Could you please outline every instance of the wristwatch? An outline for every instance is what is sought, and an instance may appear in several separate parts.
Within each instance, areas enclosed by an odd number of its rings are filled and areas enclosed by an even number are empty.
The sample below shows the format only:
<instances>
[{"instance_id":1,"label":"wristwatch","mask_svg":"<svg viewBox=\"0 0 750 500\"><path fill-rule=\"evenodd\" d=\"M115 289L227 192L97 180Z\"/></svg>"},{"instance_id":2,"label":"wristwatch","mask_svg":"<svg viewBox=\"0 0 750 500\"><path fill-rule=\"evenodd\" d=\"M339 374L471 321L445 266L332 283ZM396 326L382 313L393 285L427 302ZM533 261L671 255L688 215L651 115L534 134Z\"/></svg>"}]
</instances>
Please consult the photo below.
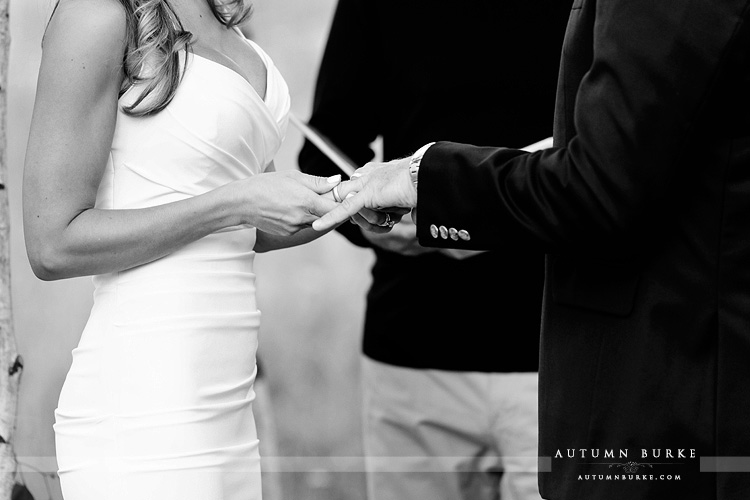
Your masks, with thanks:
<instances>
[{"instance_id":1,"label":"wristwatch","mask_svg":"<svg viewBox=\"0 0 750 500\"><path fill-rule=\"evenodd\" d=\"M412 156L409 163L409 173L413 184L416 191L418 184L418 175L421 162L422 159L427 150L435 143L433 142L425 145L418 149Z\"/></svg>"}]
</instances>

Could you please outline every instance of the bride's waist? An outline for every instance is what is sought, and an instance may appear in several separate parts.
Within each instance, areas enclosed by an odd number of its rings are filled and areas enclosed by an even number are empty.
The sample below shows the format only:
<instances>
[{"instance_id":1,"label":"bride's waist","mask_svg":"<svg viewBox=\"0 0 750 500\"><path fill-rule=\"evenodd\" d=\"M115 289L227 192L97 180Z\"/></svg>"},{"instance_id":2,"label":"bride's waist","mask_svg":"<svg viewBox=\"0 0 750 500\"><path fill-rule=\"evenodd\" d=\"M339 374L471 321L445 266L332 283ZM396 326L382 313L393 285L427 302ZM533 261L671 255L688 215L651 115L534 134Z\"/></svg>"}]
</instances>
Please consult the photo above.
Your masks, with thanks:
<instances>
[{"instance_id":1,"label":"bride's waist","mask_svg":"<svg viewBox=\"0 0 750 500\"><path fill-rule=\"evenodd\" d=\"M187 245L157 260L122 271L95 276L93 280L97 289L103 289L115 286L146 286L150 288L162 286L170 287L179 286L188 286L199 283L206 287L235 285L255 288L253 266L255 254L253 250L254 240L254 229L215 233Z\"/></svg>"},{"instance_id":2,"label":"bride's waist","mask_svg":"<svg viewBox=\"0 0 750 500\"><path fill-rule=\"evenodd\" d=\"M162 331L175 329L182 332L199 331L228 333L235 330L239 333L257 330L260 319L260 312L257 307L254 274L224 273L187 271L175 274L155 274L148 279L120 280L115 276L95 289L93 307L85 330L106 334Z\"/></svg>"},{"instance_id":3,"label":"bride's waist","mask_svg":"<svg viewBox=\"0 0 750 500\"><path fill-rule=\"evenodd\" d=\"M94 277L94 315L103 308L109 310L121 321L128 322L135 318L171 318L198 315L229 317L233 315L257 311L255 275L253 271L253 252L241 255L215 254L198 255L181 252L173 254L148 264L125 271Z\"/></svg>"}]
</instances>

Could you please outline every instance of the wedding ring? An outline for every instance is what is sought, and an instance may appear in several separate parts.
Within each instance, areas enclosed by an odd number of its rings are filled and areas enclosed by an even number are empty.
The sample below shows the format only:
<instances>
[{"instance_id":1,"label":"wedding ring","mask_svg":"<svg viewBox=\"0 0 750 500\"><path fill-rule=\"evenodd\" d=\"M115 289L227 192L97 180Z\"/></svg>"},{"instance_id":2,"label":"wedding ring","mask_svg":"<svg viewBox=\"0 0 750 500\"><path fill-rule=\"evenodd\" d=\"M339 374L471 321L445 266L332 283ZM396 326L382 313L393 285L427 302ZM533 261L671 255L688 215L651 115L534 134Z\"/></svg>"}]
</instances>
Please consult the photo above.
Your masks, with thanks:
<instances>
[{"instance_id":1,"label":"wedding ring","mask_svg":"<svg viewBox=\"0 0 750 500\"><path fill-rule=\"evenodd\" d=\"M379 224L379 226L384 227L393 227L395 224L395 220L394 222L391 218L390 213L386 212L385 214L386 216L385 221L381 224Z\"/></svg>"},{"instance_id":2,"label":"wedding ring","mask_svg":"<svg viewBox=\"0 0 750 500\"><path fill-rule=\"evenodd\" d=\"M332 191L334 199L337 203L341 203L343 201L340 196L338 192L338 185L339 187L338 183L333 189Z\"/></svg>"}]
</instances>

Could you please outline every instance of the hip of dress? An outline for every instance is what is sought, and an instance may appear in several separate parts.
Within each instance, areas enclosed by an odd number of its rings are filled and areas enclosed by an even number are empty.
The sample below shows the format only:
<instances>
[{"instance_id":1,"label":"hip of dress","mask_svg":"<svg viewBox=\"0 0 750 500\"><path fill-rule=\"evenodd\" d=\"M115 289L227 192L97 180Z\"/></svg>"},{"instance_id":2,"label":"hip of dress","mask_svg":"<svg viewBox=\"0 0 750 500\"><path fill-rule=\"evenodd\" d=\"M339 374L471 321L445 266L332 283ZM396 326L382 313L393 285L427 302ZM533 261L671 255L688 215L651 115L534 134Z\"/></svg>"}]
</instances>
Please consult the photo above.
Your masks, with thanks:
<instances>
[{"instance_id":1,"label":"hip of dress","mask_svg":"<svg viewBox=\"0 0 750 500\"><path fill-rule=\"evenodd\" d=\"M104 464L119 474L174 470L259 470L257 438L252 412L260 314L256 306L252 248L247 248L237 231L214 234L164 258L131 270L95 277L94 305L78 346L72 351L73 359L55 411L55 433L60 475Z\"/></svg>"}]
</instances>

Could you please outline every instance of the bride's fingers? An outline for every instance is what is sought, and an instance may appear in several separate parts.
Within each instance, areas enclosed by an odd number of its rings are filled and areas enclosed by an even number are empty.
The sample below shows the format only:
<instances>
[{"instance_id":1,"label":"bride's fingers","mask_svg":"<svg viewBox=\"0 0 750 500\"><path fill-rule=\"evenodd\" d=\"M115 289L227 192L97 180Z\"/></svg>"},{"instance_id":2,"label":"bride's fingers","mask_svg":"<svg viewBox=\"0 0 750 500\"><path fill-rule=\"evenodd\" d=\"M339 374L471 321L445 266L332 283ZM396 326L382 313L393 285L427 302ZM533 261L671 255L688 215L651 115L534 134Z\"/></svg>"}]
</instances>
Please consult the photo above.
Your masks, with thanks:
<instances>
[{"instance_id":1,"label":"bride's fingers","mask_svg":"<svg viewBox=\"0 0 750 500\"><path fill-rule=\"evenodd\" d=\"M313 228L317 231L325 231L346 220L358 213L365 205L363 196L350 195L352 196L346 196L344 200L329 212L324 215L319 219L313 222Z\"/></svg>"}]
</instances>

